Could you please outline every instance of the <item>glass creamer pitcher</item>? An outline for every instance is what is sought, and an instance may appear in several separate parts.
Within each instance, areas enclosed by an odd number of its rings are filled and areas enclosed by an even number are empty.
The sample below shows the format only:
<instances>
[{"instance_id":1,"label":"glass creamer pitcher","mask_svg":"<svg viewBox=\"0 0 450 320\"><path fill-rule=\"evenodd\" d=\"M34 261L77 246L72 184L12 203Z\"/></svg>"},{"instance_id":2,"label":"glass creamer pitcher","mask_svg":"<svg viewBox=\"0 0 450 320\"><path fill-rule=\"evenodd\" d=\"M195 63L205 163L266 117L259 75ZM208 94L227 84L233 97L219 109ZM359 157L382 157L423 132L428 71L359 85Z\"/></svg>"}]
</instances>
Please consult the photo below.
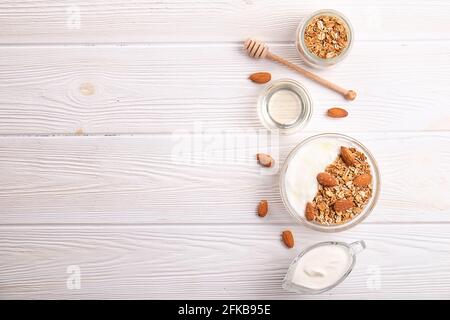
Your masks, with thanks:
<instances>
[{"instance_id":1,"label":"glass creamer pitcher","mask_svg":"<svg viewBox=\"0 0 450 320\"><path fill-rule=\"evenodd\" d=\"M284 290L305 294L317 294L325 292L333 288L343 281L351 272L356 262L356 255L366 248L366 243L362 240L348 244L343 242L321 242L309 247L301 252L292 262L282 283Z\"/></svg>"}]
</instances>

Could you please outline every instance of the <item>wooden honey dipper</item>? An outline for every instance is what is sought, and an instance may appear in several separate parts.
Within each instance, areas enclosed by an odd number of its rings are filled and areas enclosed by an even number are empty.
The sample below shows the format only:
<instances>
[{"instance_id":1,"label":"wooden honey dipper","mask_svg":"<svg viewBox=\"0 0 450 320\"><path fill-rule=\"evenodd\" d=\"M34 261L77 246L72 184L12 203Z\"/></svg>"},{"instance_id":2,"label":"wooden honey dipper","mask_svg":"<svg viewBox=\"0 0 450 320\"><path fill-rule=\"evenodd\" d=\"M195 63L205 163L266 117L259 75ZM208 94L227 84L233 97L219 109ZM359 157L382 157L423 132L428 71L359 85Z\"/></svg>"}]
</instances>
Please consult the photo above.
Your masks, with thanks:
<instances>
[{"instance_id":1,"label":"wooden honey dipper","mask_svg":"<svg viewBox=\"0 0 450 320\"><path fill-rule=\"evenodd\" d=\"M249 56L257 59L262 58L267 58L274 61L282 64L294 70L308 78L342 95L348 100L354 100L356 97L356 92L352 90L348 90L337 85L327 80L322 78L317 75L298 66L286 60L285 59L270 52L268 46L264 42L254 39L247 39L244 44L245 49L249 55Z\"/></svg>"}]
</instances>

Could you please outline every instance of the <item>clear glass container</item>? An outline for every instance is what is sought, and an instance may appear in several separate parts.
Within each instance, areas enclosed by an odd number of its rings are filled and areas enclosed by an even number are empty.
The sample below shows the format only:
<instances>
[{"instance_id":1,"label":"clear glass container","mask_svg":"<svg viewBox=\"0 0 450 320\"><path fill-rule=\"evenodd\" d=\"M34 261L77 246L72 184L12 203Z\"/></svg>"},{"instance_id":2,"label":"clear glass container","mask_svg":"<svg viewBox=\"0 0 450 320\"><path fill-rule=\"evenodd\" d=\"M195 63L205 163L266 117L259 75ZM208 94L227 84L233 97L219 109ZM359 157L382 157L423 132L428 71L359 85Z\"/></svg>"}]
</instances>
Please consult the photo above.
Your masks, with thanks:
<instances>
[{"instance_id":1,"label":"clear glass container","mask_svg":"<svg viewBox=\"0 0 450 320\"><path fill-rule=\"evenodd\" d=\"M266 86L259 96L257 107L258 115L261 122L267 129L278 132L282 134L291 134L297 132L307 124L311 118L313 107L312 99L306 88L296 81L291 79L279 79Z\"/></svg>"},{"instance_id":2,"label":"clear glass container","mask_svg":"<svg viewBox=\"0 0 450 320\"><path fill-rule=\"evenodd\" d=\"M335 10L329 9L324 9L312 13L311 15L305 17L300 23L297 29L296 36L296 41L295 41L297 50L305 62L309 65L318 68L327 68L333 66L343 60L349 53L353 43L354 36L354 32L349 20L341 13ZM306 28L311 20L320 15L324 15L333 16L343 21L348 34L348 46L337 56L329 59L321 58L309 51L309 50L306 46L304 36Z\"/></svg>"},{"instance_id":3,"label":"clear glass container","mask_svg":"<svg viewBox=\"0 0 450 320\"><path fill-rule=\"evenodd\" d=\"M325 133L309 137L298 144L290 153L285 161L280 173L279 182L280 193L283 203L287 210L296 220L310 228L318 231L327 232L339 232L350 228L362 222L372 211L379 197L380 191L380 175L377 163L369 150L362 144L353 138L342 134L334 133ZM292 159L298 152L302 152L304 146L308 144L309 142L318 140L320 139L332 140L336 139L343 146L356 148L365 154L370 165L372 178L372 196L369 201L365 206L363 211L347 222L340 224L327 225L318 223L313 221L309 221L305 218L304 211L300 212L297 212L289 200L286 189L286 173Z\"/></svg>"},{"instance_id":4,"label":"clear glass container","mask_svg":"<svg viewBox=\"0 0 450 320\"><path fill-rule=\"evenodd\" d=\"M364 241L360 240L349 244L342 242L321 242L309 247L304 250L294 259L290 265L285 277L282 282L282 286L285 290L298 293L305 294L319 294L327 291L335 287L339 284L346 279L353 269L356 263L356 255L365 249L366 245ZM346 272L334 283L326 287L319 289L310 288L302 286L293 282L293 277L298 263L306 253L318 247L323 246L329 246L331 245L342 246L348 251L351 261Z\"/></svg>"}]
</instances>

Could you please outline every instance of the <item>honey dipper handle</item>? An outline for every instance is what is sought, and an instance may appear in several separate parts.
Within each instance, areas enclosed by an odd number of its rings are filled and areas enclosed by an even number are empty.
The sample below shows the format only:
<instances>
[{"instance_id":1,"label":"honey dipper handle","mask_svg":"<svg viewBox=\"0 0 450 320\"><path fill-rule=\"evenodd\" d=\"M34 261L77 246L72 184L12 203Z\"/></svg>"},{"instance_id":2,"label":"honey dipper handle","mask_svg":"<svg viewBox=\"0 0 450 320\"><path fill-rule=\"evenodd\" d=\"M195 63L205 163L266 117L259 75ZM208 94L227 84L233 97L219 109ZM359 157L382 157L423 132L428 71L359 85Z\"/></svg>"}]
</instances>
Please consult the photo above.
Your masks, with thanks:
<instances>
[{"instance_id":1,"label":"honey dipper handle","mask_svg":"<svg viewBox=\"0 0 450 320\"><path fill-rule=\"evenodd\" d=\"M348 90L337 85L305 69L286 60L285 59L270 52L268 52L266 58L270 59L276 62L283 64L288 67L298 72L308 78L340 94L348 100L354 100L356 97L356 92L352 90Z\"/></svg>"}]
</instances>

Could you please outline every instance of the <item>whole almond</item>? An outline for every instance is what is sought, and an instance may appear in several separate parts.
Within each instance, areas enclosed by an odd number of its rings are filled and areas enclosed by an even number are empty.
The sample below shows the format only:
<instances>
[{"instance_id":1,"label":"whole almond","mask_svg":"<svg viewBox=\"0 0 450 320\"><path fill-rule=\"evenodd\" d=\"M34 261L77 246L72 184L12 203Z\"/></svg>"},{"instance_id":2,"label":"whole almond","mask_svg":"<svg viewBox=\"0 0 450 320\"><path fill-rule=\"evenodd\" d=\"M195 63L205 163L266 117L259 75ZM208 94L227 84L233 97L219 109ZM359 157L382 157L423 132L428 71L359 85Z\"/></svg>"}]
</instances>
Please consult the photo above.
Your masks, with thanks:
<instances>
[{"instance_id":1,"label":"whole almond","mask_svg":"<svg viewBox=\"0 0 450 320\"><path fill-rule=\"evenodd\" d=\"M291 231L287 230L286 230L282 232L282 239L285 245L289 248L293 248L294 246L294 238Z\"/></svg>"},{"instance_id":2,"label":"whole almond","mask_svg":"<svg viewBox=\"0 0 450 320\"><path fill-rule=\"evenodd\" d=\"M342 159L345 163L346 165L351 166L355 164L356 163L355 158L353 154L349 148L342 146L341 145L340 155Z\"/></svg>"},{"instance_id":3,"label":"whole almond","mask_svg":"<svg viewBox=\"0 0 450 320\"><path fill-rule=\"evenodd\" d=\"M344 199L340 199L342 200L338 200L334 203L334 207L335 211L340 212L342 212L352 208L354 205L352 200Z\"/></svg>"},{"instance_id":4,"label":"whole almond","mask_svg":"<svg viewBox=\"0 0 450 320\"><path fill-rule=\"evenodd\" d=\"M367 186L371 183L372 179L371 175L369 174L362 174L353 179L353 183L355 186L362 187Z\"/></svg>"},{"instance_id":5,"label":"whole almond","mask_svg":"<svg viewBox=\"0 0 450 320\"><path fill-rule=\"evenodd\" d=\"M332 108L328 109L327 114L329 117L336 118L342 118L347 116L348 114L348 113L345 109L337 107Z\"/></svg>"},{"instance_id":6,"label":"whole almond","mask_svg":"<svg viewBox=\"0 0 450 320\"><path fill-rule=\"evenodd\" d=\"M265 217L267 215L268 211L268 204L267 200L261 200L259 203L257 212L260 217Z\"/></svg>"},{"instance_id":7,"label":"whole almond","mask_svg":"<svg viewBox=\"0 0 450 320\"><path fill-rule=\"evenodd\" d=\"M308 221L311 221L315 219L316 211L312 203L310 202L308 202L305 209L305 216Z\"/></svg>"},{"instance_id":8,"label":"whole almond","mask_svg":"<svg viewBox=\"0 0 450 320\"><path fill-rule=\"evenodd\" d=\"M318 183L324 186L329 187L333 187L337 185L338 184L336 179L330 174L326 172L322 172L317 175L317 179Z\"/></svg>"},{"instance_id":9,"label":"whole almond","mask_svg":"<svg viewBox=\"0 0 450 320\"><path fill-rule=\"evenodd\" d=\"M271 79L271 74L267 72L256 72L258 73L254 73L249 76L249 79L254 82L259 84L263 84L269 82Z\"/></svg>"},{"instance_id":10,"label":"whole almond","mask_svg":"<svg viewBox=\"0 0 450 320\"><path fill-rule=\"evenodd\" d=\"M258 153L256 157L258 161L262 166L266 167L270 167L272 166L274 162L273 158L269 155L262 153Z\"/></svg>"}]
</instances>

